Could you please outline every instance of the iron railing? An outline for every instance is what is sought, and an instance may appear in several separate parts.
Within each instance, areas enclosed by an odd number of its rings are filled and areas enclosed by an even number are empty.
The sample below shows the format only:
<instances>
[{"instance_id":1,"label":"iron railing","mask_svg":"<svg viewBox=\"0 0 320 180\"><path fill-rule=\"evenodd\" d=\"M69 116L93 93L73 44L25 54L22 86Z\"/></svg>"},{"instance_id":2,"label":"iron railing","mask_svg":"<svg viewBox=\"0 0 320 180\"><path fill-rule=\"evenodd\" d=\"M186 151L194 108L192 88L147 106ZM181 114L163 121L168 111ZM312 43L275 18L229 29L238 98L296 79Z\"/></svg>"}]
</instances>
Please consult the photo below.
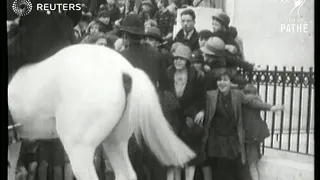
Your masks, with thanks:
<instances>
[{"instance_id":1,"label":"iron railing","mask_svg":"<svg viewBox=\"0 0 320 180\"><path fill-rule=\"evenodd\" d=\"M263 112L264 119L267 123L271 132L270 138L267 138L263 144L263 152L265 147L310 155L314 155L314 137L313 139L314 131L314 73L313 68L309 68L306 72L302 66L300 70L296 70L293 66L290 71L284 66L281 71L276 65L272 71L268 65L265 70L257 70L250 72L246 72L242 71L242 73L248 81L256 86L263 100L272 104L285 104L285 110L279 114Z\"/></svg>"}]
</instances>

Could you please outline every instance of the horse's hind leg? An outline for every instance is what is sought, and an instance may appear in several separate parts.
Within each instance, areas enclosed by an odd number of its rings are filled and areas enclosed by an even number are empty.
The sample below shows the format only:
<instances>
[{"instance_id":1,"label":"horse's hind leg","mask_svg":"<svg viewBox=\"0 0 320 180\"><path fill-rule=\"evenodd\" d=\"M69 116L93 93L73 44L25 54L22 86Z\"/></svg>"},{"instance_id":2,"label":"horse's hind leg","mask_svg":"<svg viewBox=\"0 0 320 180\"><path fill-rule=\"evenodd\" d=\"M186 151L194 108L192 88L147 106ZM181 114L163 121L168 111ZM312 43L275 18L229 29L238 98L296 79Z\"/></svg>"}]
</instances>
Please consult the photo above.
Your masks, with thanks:
<instances>
[{"instance_id":1,"label":"horse's hind leg","mask_svg":"<svg viewBox=\"0 0 320 180\"><path fill-rule=\"evenodd\" d=\"M106 139L102 142L102 144L106 153L108 157L108 159L114 171L116 180L137 180L137 177L135 172L130 161L128 153L128 143L133 131L133 124L130 124L129 121L128 115L126 112L124 115L116 126Z\"/></svg>"},{"instance_id":2,"label":"horse's hind leg","mask_svg":"<svg viewBox=\"0 0 320 180\"><path fill-rule=\"evenodd\" d=\"M136 173L135 173L131 164L130 161L128 154L128 140L124 141L117 142L113 140L108 138L103 142L103 146L105 150L112 167L114 171L116 180L137 180Z\"/></svg>"},{"instance_id":3,"label":"horse's hind leg","mask_svg":"<svg viewBox=\"0 0 320 180\"><path fill-rule=\"evenodd\" d=\"M64 140L63 142L65 149L68 154L74 174L78 180L99 180L99 179L96 173L93 161L94 157L95 147L91 145L79 142L77 143L72 142L68 140Z\"/></svg>"},{"instance_id":4,"label":"horse's hind leg","mask_svg":"<svg viewBox=\"0 0 320 180\"><path fill-rule=\"evenodd\" d=\"M56 120L57 132L63 144L69 158L72 169L77 180L97 180L99 179L96 172L94 164L94 155L95 151L98 146L106 137L112 130L116 125L119 119L115 115L108 112L109 109L114 110L114 109L96 106L83 107L83 104L79 103L80 104L69 104L61 105L56 114ZM111 116L115 117L118 119L112 119ZM121 108L114 108L115 110L120 109ZM85 112L80 110L85 109Z\"/></svg>"},{"instance_id":5,"label":"horse's hind leg","mask_svg":"<svg viewBox=\"0 0 320 180\"><path fill-rule=\"evenodd\" d=\"M57 128L57 132L60 138L66 152L70 161L71 166L74 174L77 180L99 180L95 170L94 163L94 154L95 150L98 145L98 141L94 141L95 136L88 137L87 133L92 130L92 127L88 127L86 131L81 132L81 128L88 118L79 116L74 109L68 108L61 108L58 112L56 116Z\"/></svg>"}]
</instances>

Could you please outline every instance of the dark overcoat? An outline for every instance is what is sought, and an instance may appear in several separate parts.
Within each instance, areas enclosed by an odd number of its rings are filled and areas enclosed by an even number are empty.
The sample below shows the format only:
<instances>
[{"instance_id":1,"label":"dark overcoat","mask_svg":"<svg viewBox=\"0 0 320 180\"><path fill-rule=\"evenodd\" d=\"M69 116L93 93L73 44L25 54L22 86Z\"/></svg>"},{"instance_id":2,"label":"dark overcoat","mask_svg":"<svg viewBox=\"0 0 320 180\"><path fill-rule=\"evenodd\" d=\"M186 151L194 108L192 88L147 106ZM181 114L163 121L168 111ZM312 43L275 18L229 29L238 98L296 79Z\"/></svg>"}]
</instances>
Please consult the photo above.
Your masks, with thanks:
<instances>
[{"instance_id":1,"label":"dark overcoat","mask_svg":"<svg viewBox=\"0 0 320 180\"><path fill-rule=\"evenodd\" d=\"M128 48L121 52L122 55L135 67L143 70L150 78L156 87L157 87L161 77L161 73L163 73L161 62L161 54L157 51L152 48L149 44L140 44L140 42L138 42L131 44Z\"/></svg>"},{"instance_id":2,"label":"dark overcoat","mask_svg":"<svg viewBox=\"0 0 320 180\"><path fill-rule=\"evenodd\" d=\"M125 50L120 53L135 67L143 70L149 77L153 83L157 87L162 83L161 79L163 76L164 70L162 69L163 65L161 65L161 54L150 46L149 44L140 44L140 42L134 42ZM139 147L133 135L129 141L128 149L129 153L129 157L135 171L139 180L147 180L151 177L154 177L154 174L165 177L163 173L156 171L157 169L161 172L162 168L160 164L152 153L142 139L141 147ZM153 163L149 162L153 160Z\"/></svg>"},{"instance_id":3,"label":"dark overcoat","mask_svg":"<svg viewBox=\"0 0 320 180\"><path fill-rule=\"evenodd\" d=\"M204 81L203 77L198 74L196 70L192 67L188 67L188 78L186 86L183 94L179 99L176 95L174 77L176 70L172 65L167 71L166 78L166 85L164 90L170 92L175 95L179 102L180 108L176 110L177 116L176 122L171 123L176 127L173 127L184 142L192 149L198 154L200 151L202 146L201 141L202 136L203 132L202 128L195 124L191 128L187 126L186 119L188 117L194 119L199 111L204 110L205 105L204 94L205 96L204 85ZM190 162L192 163L198 163L204 159L197 158Z\"/></svg>"},{"instance_id":4,"label":"dark overcoat","mask_svg":"<svg viewBox=\"0 0 320 180\"><path fill-rule=\"evenodd\" d=\"M199 37L198 33L195 28L194 30L194 33L192 34L190 39L186 39L184 36L184 34L183 29L181 29L176 36L174 40L176 42L180 42L190 47L192 51L195 51L199 49L200 48L199 41L198 43Z\"/></svg>"}]
</instances>

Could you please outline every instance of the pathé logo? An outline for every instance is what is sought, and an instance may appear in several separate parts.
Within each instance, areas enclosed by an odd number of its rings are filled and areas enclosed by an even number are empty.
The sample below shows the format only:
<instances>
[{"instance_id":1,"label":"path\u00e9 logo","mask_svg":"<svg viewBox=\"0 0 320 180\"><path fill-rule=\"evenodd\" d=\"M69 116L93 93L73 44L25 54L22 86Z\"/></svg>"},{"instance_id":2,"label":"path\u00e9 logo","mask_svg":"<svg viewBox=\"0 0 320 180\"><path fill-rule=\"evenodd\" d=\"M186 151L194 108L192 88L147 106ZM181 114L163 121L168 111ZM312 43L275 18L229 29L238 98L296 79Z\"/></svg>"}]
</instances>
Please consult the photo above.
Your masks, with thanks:
<instances>
[{"instance_id":1,"label":"path\u00e9 logo","mask_svg":"<svg viewBox=\"0 0 320 180\"><path fill-rule=\"evenodd\" d=\"M300 8L302 7L306 0L280 0L284 3L293 3L293 7L290 12L290 17L294 11L296 11L298 16L300 16Z\"/></svg>"}]
</instances>

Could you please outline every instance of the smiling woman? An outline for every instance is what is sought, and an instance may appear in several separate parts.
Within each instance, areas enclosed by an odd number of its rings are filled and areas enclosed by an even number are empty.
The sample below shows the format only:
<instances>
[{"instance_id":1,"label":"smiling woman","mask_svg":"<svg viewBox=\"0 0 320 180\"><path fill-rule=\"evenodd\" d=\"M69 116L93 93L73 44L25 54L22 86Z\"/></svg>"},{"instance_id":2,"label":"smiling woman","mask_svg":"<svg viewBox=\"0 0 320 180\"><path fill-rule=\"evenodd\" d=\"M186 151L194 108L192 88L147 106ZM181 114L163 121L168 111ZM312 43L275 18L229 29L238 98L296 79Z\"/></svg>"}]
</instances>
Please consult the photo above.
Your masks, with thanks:
<instances>
[{"instance_id":1,"label":"smiling woman","mask_svg":"<svg viewBox=\"0 0 320 180\"><path fill-rule=\"evenodd\" d=\"M206 154L207 159L204 165L213 168L212 179L240 179L238 180L250 179L249 169L246 165L246 155L244 143L245 138L242 115L242 109L244 104L251 108L266 110L277 111L279 106L273 106L269 104L261 102L261 101L244 95L243 92L237 89L231 89L231 75L226 71L218 76L216 83L218 88L216 90L208 91L206 98L206 110L204 130L205 129L203 152Z\"/></svg>"},{"instance_id":2,"label":"smiling woman","mask_svg":"<svg viewBox=\"0 0 320 180\"><path fill-rule=\"evenodd\" d=\"M178 102L178 106L171 115L175 116L175 118L169 120L178 135L196 154L200 154L201 140L203 133L202 127L195 123L193 123L199 119L203 118L203 111L205 102L204 101L204 80L190 64L191 58L191 50L187 45L177 44L177 46L173 52L174 60L174 66L172 66L167 70L164 90L166 94L171 94L174 99ZM195 165L199 164L203 161L202 156L198 156L190 161L185 169L185 180L192 180L194 177L195 169ZM167 176L167 180L173 180L171 179L181 180L181 168L169 168Z\"/></svg>"}]
</instances>

